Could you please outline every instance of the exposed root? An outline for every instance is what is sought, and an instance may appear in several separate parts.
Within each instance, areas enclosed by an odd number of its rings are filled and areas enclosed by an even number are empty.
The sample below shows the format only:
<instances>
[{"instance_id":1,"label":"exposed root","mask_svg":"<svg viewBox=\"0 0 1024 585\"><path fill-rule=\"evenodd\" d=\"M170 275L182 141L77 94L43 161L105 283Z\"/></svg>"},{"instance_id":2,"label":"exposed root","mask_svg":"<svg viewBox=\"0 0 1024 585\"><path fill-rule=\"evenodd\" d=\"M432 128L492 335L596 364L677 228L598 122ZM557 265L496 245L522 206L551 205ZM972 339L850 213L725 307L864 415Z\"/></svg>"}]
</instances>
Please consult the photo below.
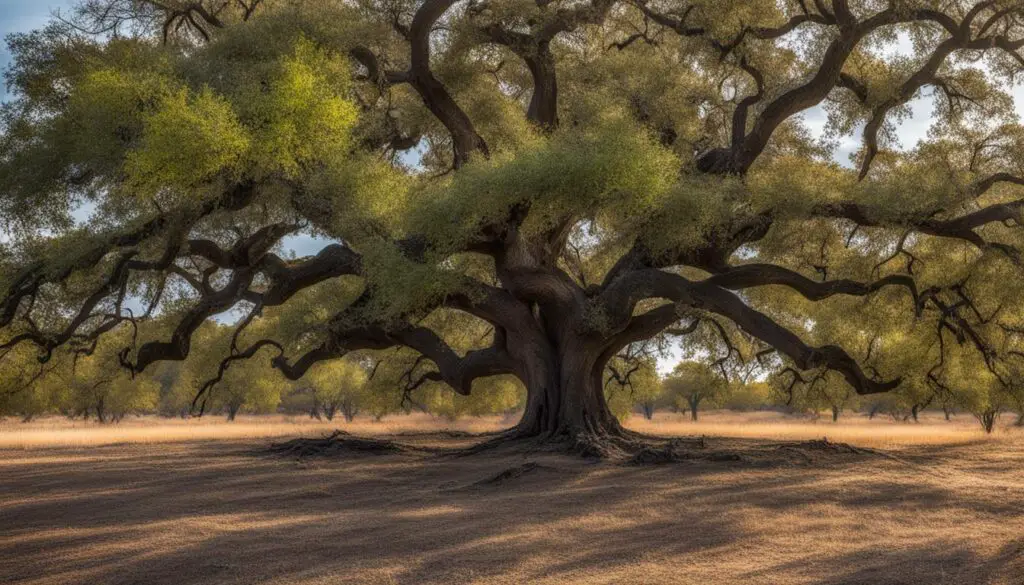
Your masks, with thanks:
<instances>
[{"instance_id":1,"label":"exposed root","mask_svg":"<svg viewBox=\"0 0 1024 585\"><path fill-rule=\"evenodd\" d=\"M707 442L703 436L698 439L670 439L662 446L658 447L652 446L646 447L637 452L628 460L628 464L639 465L660 464L684 461L740 461L744 459L741 453L730 450L709 449Z\"/></svg>"},{"instance_id":2,"label":"exposed root","mask_svg":"<svg viewBox=\"0 0 1024 585\"><path fill-rule=\"evenodd\" d=\"M475 433L458 430L445 429L438 431L408 431L397 433L390 436L399 437L424 437L435 436L454 439L484 438L502 434L501 432L489 432Z\"/></svg>"},{"instance_id":3,"label":"exposed root","mask_svg":"<svg viewBox=\"0 0 1024 585\"><path fill-rule=\"evenodd\" d=\"M837 453L858 454L877 454L876 450L855 447L851 445L843 443L839 443L830 441L826 437L820 440L812 440L786 445L787 447L811 451L821 451Z\"/></svg>"},{"instance_id":4,"label":"exposed root","mask_svg":"<svg viewBox=\"0 0 1024 585\"><path fill-rule=\"evenodd\" d=\"M528 437L516 429L512 429L495 434L481 435L492 437L474 445L447 453L448 456L461 457L469 456L505 447L518 448L529 447L536 441L536 437Z\"/></svg>"},{"instance_id":5,"label":"exposed root","mask_svg":"<svg viewBox=\"0 0 1024 585\"><path fill-rule=\"evenodd\" d=\"M847 444L830 442L826 439L791 443L769 443L752 440L716 439L713 447L704 436L699 439L673 439L660 446L642 449L630 458L628 462L635 465L660 464L689 461L720 462L741 462L761 466L801 464L813 464L866 456L885 455L874 450L858 448Z\"/></svg>"},{"instance_id":6,"label":"exposed root","mask_svg":"<svg viewBox=\"0 0 1024 585\"><path fill-rule=\"evenodd\" d=\"M884 453L870 449L855 447L847 444L831 442L827 439L788 443L779 443L754 440L718 438L712 441L705 437L700 438L663 440L660 444L652 444L637 451L626 461L630 464L637 465L661 464L680 462L738 462L758 466L817 464L827 462L839 462L853 458L868 456L889 457Z\"/></svg>"},{"instance_id":7,"label":"exposed root","mask_svg":"<svg viewBox=\"0 0 1024 585\"><path fill-rule=\"evenodd\" d=\"M473 487L486 487L497 486L534 472L552 469L534 462L529 462L519 466L510 468L503 471L494 476L474 483Z\"/></svg>"},{"instance_id":8,"label":"exposed root","mask_svg":"<svg viewBox=\"0 0 1024 585\"><path fill-rule=\"evenodd\" d=\"M527 434L516 428L496 434L467 436L490 437L474 445L456 449L400 443L389 439L358 437L342 431L317 439L302 438L272 445L270 453L301 458L364 455L432 454L448 457L463 457L489 452L523 455L544 454L562 454L594 460L639 465L653 465L686 462L710 462L741 463L759 466L820 464L867 456L888 457L885 453L830 441L826 439L784 443L741 439L675 438L670 439L613 430L601 433L565 432L554 434ZM538 464L528 463L473 485L493 485L537 470ZM468 438L460 433L444 435L454 439Z\"/></svg>"},{"instance_id":9,"label":"exposed root","mask_svg":"<svg viewBox=\"0 0 1024 585\"><path fill-rule=\"evenodd\" d=\"M616 461L627 459L637 452L652 446L653 437L644 437L635 433L629 434L623 433L605 434L577 433L568 436L568 453L587 458Z\"/></svg>"},{"instance_id":10,"label":"exposed root","mask_svg":"<svg viewBox=\"0 0 1024 585\"><path fill-rule=\"evenodd\" d=\"M417 450L412 447L402 445L389 440L357 437L340 430L338 430L326 437L317 439L300 438L281 443L270 445L269 452L277 454L301 458L315 456L320 456L324 457L351 454L376 455L397 454Z\"/></svg>"}]
</instances>

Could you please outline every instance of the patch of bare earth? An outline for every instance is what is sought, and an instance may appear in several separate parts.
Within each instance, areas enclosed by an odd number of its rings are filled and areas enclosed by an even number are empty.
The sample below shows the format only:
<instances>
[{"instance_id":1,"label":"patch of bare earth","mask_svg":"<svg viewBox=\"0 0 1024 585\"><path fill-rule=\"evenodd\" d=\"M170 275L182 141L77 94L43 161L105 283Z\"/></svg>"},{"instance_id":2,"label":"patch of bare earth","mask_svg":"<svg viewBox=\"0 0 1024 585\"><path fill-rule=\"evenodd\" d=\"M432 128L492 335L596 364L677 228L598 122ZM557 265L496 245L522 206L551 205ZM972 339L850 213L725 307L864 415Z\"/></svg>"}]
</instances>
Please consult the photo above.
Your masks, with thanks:
<instances>
[{"instance_id":1,"label":"patch of bare earth","mask_svg":"<svg viewBox=\"0 0 1024 585\"><path fill-rule=\"evenodd\" d=\"M0 451L0 582L26 584L431 584L612 583L1021 585L1024 581L1024 448L1020 441L976 442L957 445L906 447L897 453L845 446L827 441L770 442L739 438L684 439L671 443L672 461L596 462L523 448L496 449L463 458L449 454L478 440L461 434L391 435L319 456L289 450L271 455L266 439Z\"/></svg>"}]
</instances>

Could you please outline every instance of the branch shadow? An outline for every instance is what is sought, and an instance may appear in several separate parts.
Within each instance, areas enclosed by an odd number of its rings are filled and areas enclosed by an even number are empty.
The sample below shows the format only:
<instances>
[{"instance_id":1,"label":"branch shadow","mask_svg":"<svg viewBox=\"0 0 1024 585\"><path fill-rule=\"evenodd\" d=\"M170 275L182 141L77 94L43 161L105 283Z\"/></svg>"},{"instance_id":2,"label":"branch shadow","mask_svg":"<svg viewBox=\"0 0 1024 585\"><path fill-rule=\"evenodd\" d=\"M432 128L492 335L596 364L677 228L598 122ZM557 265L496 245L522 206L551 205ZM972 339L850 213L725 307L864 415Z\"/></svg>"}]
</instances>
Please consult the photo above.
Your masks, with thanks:
<instances>
[{"instance_id":1,"label":"branch shadow","mask_svg":"<svg viewBox=\"0 0 1024 585\"><path fill-rule=\"evenodd\" d=\"M1004 540L995 555L977 544L933 535L893 548L891 544L824 546L819 542L838 536L837 528L808 520L835 510L868 526L882 518L913 519L953 513L988 524L1020 525L1024 518L1019 499L979 488L971 493L880 457L852 457L770 466L701 461L639 467L590 462L551 454L494 453L464 458L398 455L297 460L254 456L251 444L199 443L168 446L135 446L44 454L18 463L18 453L5 462L0 485L0 581L39 584L345 583L586 582L593 576L640 575L690 565L690 575L717 574L716 583L988 583L993 575L1024 574L1020 559L1024 539L992 534ZM806 550L784 550L787 521L811 540ZM780 550L768 559L750 555L750 542ZM484 481L510 469L523 470L497 482Z\"/></svg>"}]
</instances>

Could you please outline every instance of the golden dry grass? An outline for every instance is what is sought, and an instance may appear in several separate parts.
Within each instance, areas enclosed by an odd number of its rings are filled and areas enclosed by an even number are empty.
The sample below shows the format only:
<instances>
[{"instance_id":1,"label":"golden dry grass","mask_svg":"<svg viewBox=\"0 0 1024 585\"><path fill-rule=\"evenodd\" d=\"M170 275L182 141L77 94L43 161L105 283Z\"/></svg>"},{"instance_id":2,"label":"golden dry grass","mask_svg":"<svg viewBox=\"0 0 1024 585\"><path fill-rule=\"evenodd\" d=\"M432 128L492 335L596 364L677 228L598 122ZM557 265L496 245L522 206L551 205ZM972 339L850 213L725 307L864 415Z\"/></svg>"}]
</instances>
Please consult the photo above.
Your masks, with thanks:
<instances>
[{"instance_id":1,"label":"golden dry grass","mask_svg":"<svg viewBox=\"0 0 1024 585\"><path fill-rule=\"evenodd\" d=\"M135 429L151 429L133 442L84 447L67 436L92 430L47 420L24 432L57 433L49 445L37 440L0 451L0 582L28 585L355 584L536 584L969 585L1024 585L1024 434L1006 432L986 440L964 418L953 423L930 419L917 426L851 420L840 425L757 415L713 414L697 426L672 416L630 424L684 434L744 435L756 432L772 438L863 438L878 424L899 448L881 455L799 451L802 456L768 464L744 462L692 462L640 467L517 450L503 450L459 458L424 455L346 456L297 460L262 453L269 437L321 430L321 425L276 419L262 432L255 420L240 421L231 440L220 422L154 424L142 419L105 432L131 436ZM436 427L439 423L422 417L359 424L383 434ZM529 461L540 465L519 477L495 484L479 483ZM467 441L434 436L401 436L400 441L463 444ZM711 438L709 444L742 449L750 440ZM153 435L182 426L197 434ZM461 422L497 426L498 420ZM214 434L221 440L187 440ZM11 422L0 433L15 434ZM907 427L931 432L893 431Z\"/></svg>"},{"instance_id":2,"label":"golden dry grass","mask_svg":"<svg viewBox=\"0 0 1024 585\"><path fill-rule=\"evenodd\" d=\"M946 421L941 414L924 413L919 423L899 423L882 416L870 421L866 416L853 414L842 417L838 423L832 423L830 416L814 419L788 416L772 412L740 413L713 412L703 416L699 422L690 421L688 416L656 412L653 422L637 417L629 418L628 427L641 432L666 436L686 436L703 435L711 437L750 438L799 441L827 438L831 441L842 442L861 447L892 449L921 445L939 445L978 441L1000 441L1014 438L1024 440L1024 429L1010 425L1012 418L1007 416L993 435L986 435L973 417L965 415L955 416L952 421Z\"/></svg>"},{"instance_id":3,"label":"golden dry grass","mask_svg":"<svg viewBox=\"0 0 1024 585\"><path fill-rule=\"evenodd\" d=\"M508 427L512 420L495 417L465 418L452 422L425 414L386 417L381 423L361 416L349 424L338 418L332 422L314 420L304 416L242 416L230 423L218 416L195 419L130 418L116 425L101 425L94 422L72 421L59 417L51 417L23 424L14 419L0 420L0 449L32 449L52 447L82 447L124 444L183 442L205 440L261 439L321 435L340 428L354 434L374 436L447 430L477 433L496 431ZM953 444L971 441L999 441L1018 436L1024 439L1024 430L1010 425L1008 416L993 436L985 435L972 417L961 414L948 423L941 415L926 412L918 424L897 423L885 417L868 420L865 416L852 414L835 423L826 417L816 419L789 416L773 412L735 413L713 411L702 415L700 422L693 422L685 415L658 412L652 422L635 415L628 420L627 426L641 432L663 436L697 436L791 440L827 439L863 447L896 449L908 446Z\"/></svg>"},{"instance_id":4,"label":"golden dry grass","mask_svg":"<svg viewBox=\"0 0 1024 585\"><path fill-rule=\"evenodd\" d=\"M509 426L496 417L469 419L450 422L423 414L389 417L380 422L360 417L350 424L338 419L331 421L317 421L304 416L239 416L235 422L228 422L220 417L210 417L187 419L168 419L149 417L127 419L116 425L101 425L94 422L72 421L62 418L50 417L29 423L20 423L12 419L0 423L0 449L28 449L54 447L83 447L122 444L168 443L207 440L261 439L303 436L314 436L342 428L355 434L380 435L448 429L474 433L480 433L498 430Z\"/></svg>"}]
</instances>

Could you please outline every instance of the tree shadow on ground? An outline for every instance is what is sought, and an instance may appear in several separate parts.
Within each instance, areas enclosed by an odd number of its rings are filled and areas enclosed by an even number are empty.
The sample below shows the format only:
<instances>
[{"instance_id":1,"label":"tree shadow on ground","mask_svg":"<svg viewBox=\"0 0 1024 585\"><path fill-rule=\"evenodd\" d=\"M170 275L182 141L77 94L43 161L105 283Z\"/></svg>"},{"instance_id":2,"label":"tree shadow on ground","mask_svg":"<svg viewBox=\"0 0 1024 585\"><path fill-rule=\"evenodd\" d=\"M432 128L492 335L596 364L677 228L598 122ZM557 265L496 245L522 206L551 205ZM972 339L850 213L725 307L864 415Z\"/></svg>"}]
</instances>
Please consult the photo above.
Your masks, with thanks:
<instances>
[{"instance_id":1,"label":"tree shadow on ground","mask_svg":"<svg viewBox=\"0 0 1024 585\"><path fill-rule=\"evenodd\" d=\"M174 583L458 583L587 582L842 583L1011 583L1020 566L1023 491L989 490L976 479L925 474L889 458L868 456L788 461L773 466L697 460L649 467L599 463L545 453L497 452L458 458L413 454L294 459L253 455L251 443L197 443L6 455L0 478L0 581L15 583ZM1004 468L999 485L1024 490L1020 469Z\"/></svg>"}]
</instances>

